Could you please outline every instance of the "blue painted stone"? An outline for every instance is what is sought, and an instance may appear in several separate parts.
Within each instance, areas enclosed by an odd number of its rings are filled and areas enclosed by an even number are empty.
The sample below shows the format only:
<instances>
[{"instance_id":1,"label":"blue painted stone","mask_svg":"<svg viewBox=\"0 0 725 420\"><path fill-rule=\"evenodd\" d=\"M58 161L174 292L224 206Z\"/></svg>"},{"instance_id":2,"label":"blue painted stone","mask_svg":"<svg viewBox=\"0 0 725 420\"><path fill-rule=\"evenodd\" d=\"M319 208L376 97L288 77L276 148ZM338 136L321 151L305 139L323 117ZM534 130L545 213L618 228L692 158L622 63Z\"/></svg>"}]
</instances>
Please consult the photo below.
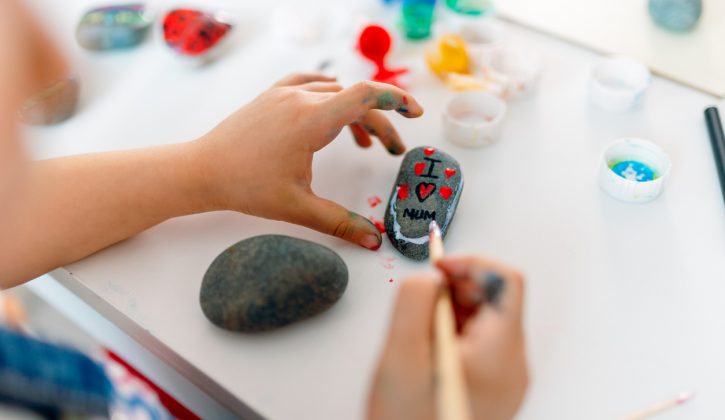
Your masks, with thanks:
<instances>
[{"instance_id":1,"label":"blue painted stone","mask_svg":"<svg viewBox=\"0 0 725 420\"><path fill-rule=\"evenodd\" d=\"M653 170L645 164L635 161L628 160L616 163L611 168L611 170L621 177L632 181L641 182L645 182L655 180L656 176Z\"/></svg>"},{"instance_id":2,"label":"blue painted stone","mask_svg":"<svg viewBox=\"0 0 725 420\"><path fill-rule=\"evenodd\" d=\"M686 31L695 26L701 16L702 10L702 0L649 0L648 8L651 17L656 24L666 29L673 31Z\"/></svg>"},{"instance_id":3,"label":"blue painted stone","mask_svg":"<svg viewBox=\"0 0 725 420\"><path fill-rule=\"evenodd\" d=\"M88 11L81 19L78 25L76 33L77 42L83 47L90 50L107 50L127 48L138 45L145 37L152 22L150 15L143 4L125 4L98 8Z\"/></svg>"}]
</instances>

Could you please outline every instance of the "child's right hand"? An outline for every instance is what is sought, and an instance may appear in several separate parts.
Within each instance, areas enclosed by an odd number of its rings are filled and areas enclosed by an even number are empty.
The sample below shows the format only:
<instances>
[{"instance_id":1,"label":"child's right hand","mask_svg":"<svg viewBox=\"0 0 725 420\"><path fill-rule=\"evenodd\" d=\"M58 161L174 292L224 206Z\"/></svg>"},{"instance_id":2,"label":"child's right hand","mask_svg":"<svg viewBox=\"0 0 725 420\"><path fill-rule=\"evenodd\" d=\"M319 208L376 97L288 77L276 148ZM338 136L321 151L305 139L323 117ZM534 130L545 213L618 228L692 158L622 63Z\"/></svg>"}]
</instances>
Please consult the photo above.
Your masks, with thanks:
<instances>
[{"instance_id":1,"label":"child's right hand","mask_svg":"<svg viewBox=\"0 0 725 420\"><path fill-rule=\"evenodd\" d=\"M414 118L422 115L423 109L408 93L392 85L365 81L344 89L333 78L318 74L296 74L283 79L225 120L210 132L194 143L198 148L197 152L210 194L208 199L216 209L230 209L262 217L294 223L355 243L369 249L378 249L381 243L381 235L370 221L336 203L315 195L311 188L313 155L332 141L346 125L350 126L357 143L364 148L372 145L370 135L377 137L391 154L398 155L405 151L405 147L395 129L381 110L394 110L405 117Z\"/></svg>"}]
</instances>

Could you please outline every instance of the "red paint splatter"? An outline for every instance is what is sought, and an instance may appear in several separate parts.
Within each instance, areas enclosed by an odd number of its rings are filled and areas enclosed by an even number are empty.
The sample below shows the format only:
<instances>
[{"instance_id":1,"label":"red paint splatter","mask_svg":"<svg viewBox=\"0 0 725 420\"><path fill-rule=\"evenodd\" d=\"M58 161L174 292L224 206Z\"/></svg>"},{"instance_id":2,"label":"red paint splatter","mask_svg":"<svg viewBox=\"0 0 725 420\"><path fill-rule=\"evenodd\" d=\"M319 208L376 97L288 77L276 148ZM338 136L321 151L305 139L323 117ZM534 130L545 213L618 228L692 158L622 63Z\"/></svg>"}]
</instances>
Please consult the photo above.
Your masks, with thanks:
<instances>
[{"instance_id":1,"label":"red paint splatter","mask_svg":"<svg viewBox=\"0 0 725 420\"><path fill-rule=\"evenodd\" d=\"M439 193L441 197L445 199L449 199L452 194L452 190L450 187L444 186L440 188Z\"/></svg>"},{"instance_id":2,"label":"red paint splatter","mask_svg":"<svg viewBox=\"0 0 725 420\"><path fill-rule=\"evenodd\" d=\"M420 176L423 172L425 168L425 163L423 162L419 162L414 165L414 171L417 176Z\"/></svg>"},{"instance_id":3,"label":"red paint splatter","mask_svg":"<svg viewBox=\"0 0 725 420\"><path fill-rule=\"evenodd\" d=\"M382 267L389 270L395 268L394 264L392 263L397 259L394 257L381 255L380 258L380 262Z\"/></svg>"},{"instance_id":4,"label":"red paint splatter","mask_svg":"<svg viewBox=\"0 0 725 420\"><path fill-rule=\"evenodd\" d=\"M446 168L445 171L445 176L446 178L450 178L452 176L456 174L456 170L451 168Z\"/></svg>"},{"instance_id":5,"label":"red paint splatter","mask_svg":"<svg viewBox=\"0 0 725 420\"><path fill-rule=\"evenodd\" d=\"M435 184L422 183L418 185L418 195L422 201L423 200L426 199L430 194L434 192L435 188Z\"/></svg>"},{"instance_id":6,"label":"red paint splatter","mask_svg":"<svg viewBox=\"0 0 725 420\"><path fill-rule=\"evenodd\" d=\"M398 186L397 196L399 200L404 200L408 198L409 194L409 185L406 184Z\"/></svg>"},{"instance_id":7,"label":"red paint splatter","mask_svg":"<svg viewBox=\"0 0 725 420\"><path fill-rule=\"evenodd\" d=\"M435 149L430 147L424 149L424 154L428 156L433 155L431 154L435 153Z\"/></svg>"},{"instance_id":8,"label":"red paint splatter","mask_svg":"<svg viewBox=\"0 0 725 420\"><path fill-rule=\"evenodd\" d=\"M369 219L375 226L380 233L385 233L385 227L384 222L375 218L371 216L370 215Z\"/></svg>"},{"instance_id":9,"label":"red paint splatter","mask_svg":"<svg viewBox=\"0 0 725 420\"><path fill-rule=\"evenodd\" d=\"M393 283L394 281L394 280L392 277L388 279L389 283Z\"/></svg>"},{"instance_id":10,"label":"red paint splatter","mask_svg":"<svg viewBox=\"0 0 725 420\"><path fill-rule=\"evenodd\" d=\"M370 207L374 208L382 202L381 198L376 195L368 198L367 201L370 206Z\"/></svg>"}]
</instances>

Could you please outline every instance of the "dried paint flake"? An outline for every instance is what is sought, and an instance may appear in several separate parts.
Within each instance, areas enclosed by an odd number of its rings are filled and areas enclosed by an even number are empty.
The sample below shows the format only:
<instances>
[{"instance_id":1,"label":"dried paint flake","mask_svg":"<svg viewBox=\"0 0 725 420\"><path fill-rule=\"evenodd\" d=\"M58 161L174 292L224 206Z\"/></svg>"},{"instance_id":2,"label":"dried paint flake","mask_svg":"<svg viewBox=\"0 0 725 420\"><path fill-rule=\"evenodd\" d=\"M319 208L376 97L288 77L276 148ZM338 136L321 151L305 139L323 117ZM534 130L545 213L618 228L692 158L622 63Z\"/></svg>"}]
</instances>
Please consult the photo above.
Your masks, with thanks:
<instances>
[{"instance_id":1,"label":"dried paint flake","mask_svg":"<svg viewBox=\"0 0 725 420\"><path fill-rule=\"evenodd\" d=\"M377 195L370 197L367 200L368 203L370 207L374 208L378 205L382 203L382 199L378 196Z\"/></svg>"}]
</instances>

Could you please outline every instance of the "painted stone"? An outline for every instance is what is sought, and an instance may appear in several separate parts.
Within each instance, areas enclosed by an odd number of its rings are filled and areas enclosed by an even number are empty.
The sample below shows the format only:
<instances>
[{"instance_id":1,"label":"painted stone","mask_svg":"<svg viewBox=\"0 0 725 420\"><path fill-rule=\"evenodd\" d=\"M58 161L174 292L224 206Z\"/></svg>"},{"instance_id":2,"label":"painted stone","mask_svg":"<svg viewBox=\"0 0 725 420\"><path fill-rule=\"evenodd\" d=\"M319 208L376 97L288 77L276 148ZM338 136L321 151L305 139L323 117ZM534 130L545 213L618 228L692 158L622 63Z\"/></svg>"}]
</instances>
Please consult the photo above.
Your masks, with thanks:
<instances>
[{"instance_id":1,"label":"painted stone","mask_svg":"<svg viewBox=\"0 0 725 420\"><path fill-rule=\"evenodd\" d=\"M39 92L25 101L20 110L20 119L27 124L34 125L50 125L59 123L71 117L76 110L79 93L79 84L75 78L69 78L57 82Z\"/></svg>"},{"instance_id":2,"label":"painted stone","mask_svg":"<svg viewBox=\"0 0 725 420\"><path fill-rule=\"evenodd\" d=\"M201 56L208 52L222 40L232 28L231 24L223 21L216 15L192 9L176 9L166 15L163 22L163 33L165 41L170 47L182 55L193 56Z\"/></svg>"},{"instance_id":3,"label":"painted stone","mask_svg":"<svg viewBox=\"0 0 725 420\"><path fill-rule=\"evenodd\" d=\"M432 147L419 147L408 152L404 158L390 196L384 219L387 235L394 247L404 255L415 260L423 260L428 258L428 230L431 221L435 220L439 226L444 238L450 226L463 189L463 176L459 163L448 154Z\"/></svg>"},{"instance_id":4,"label":"painted stone","mask_svg":"<svg viewBox=\"0 0 725 420\"><path fill-rule=\"evenodd\" d=\"M648 7L650 16L656 24L666 29L673 31L686 31L694 27L700 18L702 11L702 0L649 0Z\"/></svg>"},{"instance_id":5,"label":"painted stone","mask_svg":"<svg viewBox=\"0 0 725 420\"><path fill-rule=\"evenodd\" d=\"M76 31L76 38L79 45L90 50L107 50L129 48L137 45L143 41L152 23L152 18L143 4L126 4L96 8L89 11L81 18Z\"/></svg>"},{"instance_id":6,"label":"painted stone","mask_svg":"<svg viewBox=\"0 0 725 420\"><path fill-rule=\"evenodd\" d=\"M330 249L308 241L281 235L263 235L241 241L228 248L213 261L203 278L200 294L200 303L205 316L215 325L232 331L255 332L270 330L311 317L327 309L340 299L346 288L348 280L348 270L342 259Z\"/></svg>"}]
</instances>

